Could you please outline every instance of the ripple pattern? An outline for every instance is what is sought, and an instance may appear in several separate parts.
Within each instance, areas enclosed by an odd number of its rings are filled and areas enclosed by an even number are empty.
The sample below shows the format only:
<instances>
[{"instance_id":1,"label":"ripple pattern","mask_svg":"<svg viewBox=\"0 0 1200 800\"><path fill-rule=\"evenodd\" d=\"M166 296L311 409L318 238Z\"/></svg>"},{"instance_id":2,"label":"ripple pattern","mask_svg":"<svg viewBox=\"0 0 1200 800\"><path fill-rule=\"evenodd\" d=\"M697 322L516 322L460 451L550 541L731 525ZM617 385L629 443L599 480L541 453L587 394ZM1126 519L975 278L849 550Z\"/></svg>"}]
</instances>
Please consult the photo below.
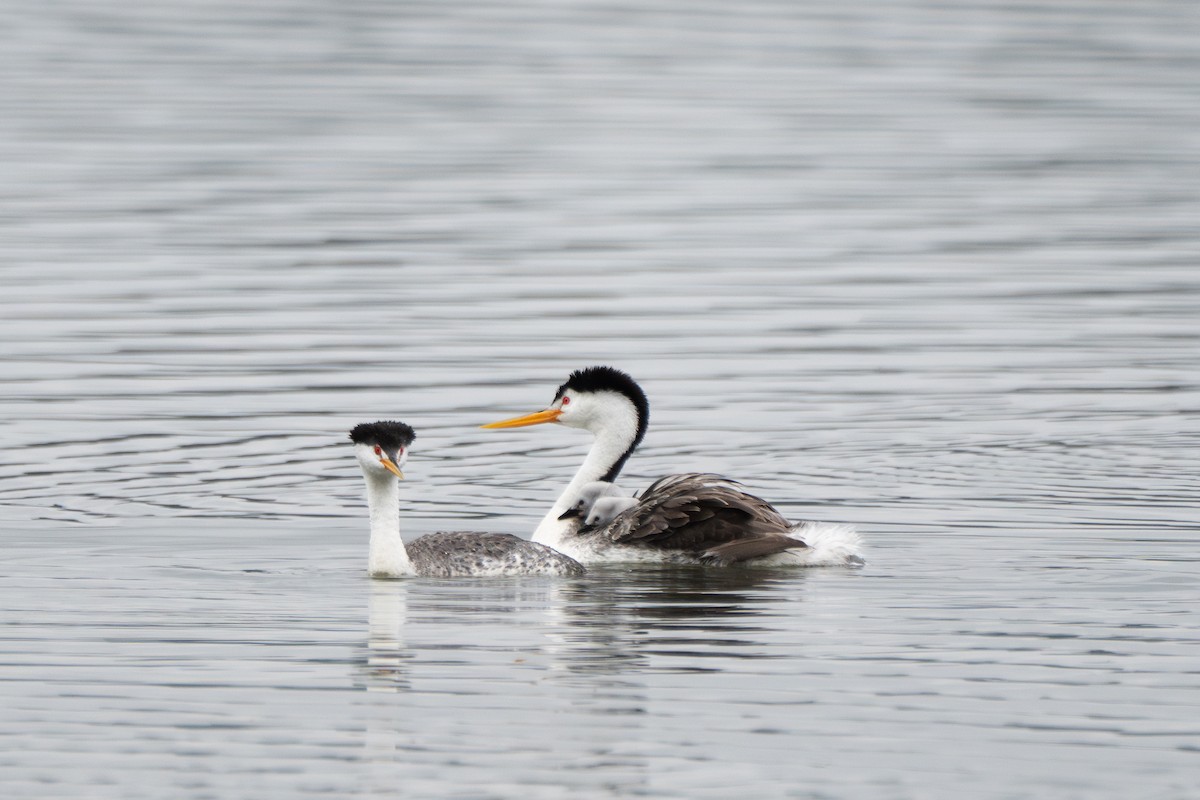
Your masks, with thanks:
<instances>
[{"instance_id":1,"label":"ripple pattern","mask_svg":"<svg viewBox=\"0 0 1200 800\"><path fill-rule=\"evenodd\" d=\"M0 534L5 544L0 590L0 778L13 797L431 796L512 797L1192 797L1199 742L1195 592L1200 521L1200 232L1200 16L1185 0L1013 4L746 2L603 3L166 0L151 4L0 3L6 31L0 103ZM413 534L451 526L529 533L587 447L576 430L478 431L480 423L543 407L568 371L596 362L624 367L649 390L653 425L624 480L636 488L669 471L724 471L795 516L857 523L872 548L865 569L791 574L601 572L577 582L371 584L361 576L365 526L361 487L345 434L357 421L400 417L420 432L405 484L405 521Z\"/></svg>"}]
</instances>

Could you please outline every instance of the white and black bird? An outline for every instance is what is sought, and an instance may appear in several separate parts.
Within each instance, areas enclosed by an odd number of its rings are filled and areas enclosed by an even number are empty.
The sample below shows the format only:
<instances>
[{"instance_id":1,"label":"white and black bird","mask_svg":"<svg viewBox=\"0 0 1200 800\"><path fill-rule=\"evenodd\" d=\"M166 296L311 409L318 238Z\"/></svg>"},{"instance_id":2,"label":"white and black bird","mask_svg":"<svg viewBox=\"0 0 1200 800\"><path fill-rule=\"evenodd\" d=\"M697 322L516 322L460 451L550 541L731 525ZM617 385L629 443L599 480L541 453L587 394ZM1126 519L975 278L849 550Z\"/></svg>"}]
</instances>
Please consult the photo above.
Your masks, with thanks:
<instances>
[{"instance_id":1,"label":"white and black bird","mask_svg":"<svg viewBox=\"0 0 1200 800\"><path fill-rule=\"evenodd\" d=\"M373 577L388 578L408 576L439 577L489 577L531 575L570 576L582 574L585 570L577 561L549 547L508 534L477 532L440 532L426 535L405 544L400 535L400 502L399 483L415 434L411 427L401 422L382 421L358 424L349 433L365 480L370 519L369 574Z\"/></svg>"},{"instance_id":2,"label":"white and black bird","mask_svg":"<svg viewBox=\"0 0 1200 800\"><path fill-rule=\"evenodd\" d=\"M576 371L559 387L550 406L542 411L482 426L486 428L523 427L551 422L592 432L595 440L580 468L536 529L532 539L569 555L583 563L635 561L719 565L743 564L825 566L862 563L860 538L851 525L816 522L790 522L767 502L744 491L737 482L709 473L689 473L662 477L641 494L637 503L615 515L606 525L582 527L577 507L584 489L596 481L612 483L645 435L650 408L644 392L628 374L610 367L598 366Z\"/></svg>"}]
</instances>

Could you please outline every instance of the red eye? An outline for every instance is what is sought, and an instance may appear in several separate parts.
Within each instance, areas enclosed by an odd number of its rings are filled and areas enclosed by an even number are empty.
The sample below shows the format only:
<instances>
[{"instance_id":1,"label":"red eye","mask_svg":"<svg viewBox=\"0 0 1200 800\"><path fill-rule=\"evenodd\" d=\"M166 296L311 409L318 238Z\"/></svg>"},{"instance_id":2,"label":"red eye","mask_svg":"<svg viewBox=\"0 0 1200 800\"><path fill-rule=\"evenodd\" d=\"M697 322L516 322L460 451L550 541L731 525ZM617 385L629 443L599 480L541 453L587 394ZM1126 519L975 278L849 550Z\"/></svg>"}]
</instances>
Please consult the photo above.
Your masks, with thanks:
<instances>
[{"instance_id":1,"label":"red eye","mask_svg":"<svg viewBox=\"0 0 1200 800\"><path fill-rule=\"evenodd\" d=\"M565 406L569 405L570 401L570 397L564 396L561 402L561 406Z\"/></svg>"},{"instance_id":2,"label":"red eye","mask_svg":"<svg viewBox=\"0 0 1200 800\"><path fill-rule=\"evenodd\" d=\"M377 445L375 446L374 447L374 453L379 456L382 452L381 446Z\"/></svg>"}]
</instances>

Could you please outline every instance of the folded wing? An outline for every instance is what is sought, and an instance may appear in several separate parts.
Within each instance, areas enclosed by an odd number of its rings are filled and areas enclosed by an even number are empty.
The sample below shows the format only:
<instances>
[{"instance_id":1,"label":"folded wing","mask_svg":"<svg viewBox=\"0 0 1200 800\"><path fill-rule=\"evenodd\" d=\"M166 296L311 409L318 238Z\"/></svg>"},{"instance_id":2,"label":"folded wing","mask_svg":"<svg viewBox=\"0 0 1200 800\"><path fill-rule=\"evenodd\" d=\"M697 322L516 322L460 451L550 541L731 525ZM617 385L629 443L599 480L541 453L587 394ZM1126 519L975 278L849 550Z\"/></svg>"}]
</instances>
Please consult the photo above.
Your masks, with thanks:
<instances>
[{"instance_id":1,"label":"folded wing","mask_svg":"<svg viewBox=\"0 0 1200 800\"><path fill-rule=\"evenodd\" d=\"M680 553L705 563L730 564L807 546L789 535L791 524L765 501L742 490L737 482L709 473L685 473L661 478L647 489L636 506L618 515L605 532L615 544L636 544Z\"/></svg>"}]
</instances>

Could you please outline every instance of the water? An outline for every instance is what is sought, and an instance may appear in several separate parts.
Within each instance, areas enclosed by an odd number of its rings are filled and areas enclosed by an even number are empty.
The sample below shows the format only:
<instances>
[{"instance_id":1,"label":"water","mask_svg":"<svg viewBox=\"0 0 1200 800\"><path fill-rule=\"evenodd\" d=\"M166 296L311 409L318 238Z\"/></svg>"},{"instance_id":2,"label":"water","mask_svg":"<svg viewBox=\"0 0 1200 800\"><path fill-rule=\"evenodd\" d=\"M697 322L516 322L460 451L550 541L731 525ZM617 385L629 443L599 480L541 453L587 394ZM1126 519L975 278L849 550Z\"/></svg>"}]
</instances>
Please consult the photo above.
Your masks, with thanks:
<instances>
[{"instance_id":1,"label":"water","mask_svg":"<svg viewBox=\"0 0 1200 800\"><path fill-rule=\"evenodd\" d=\"M1188 2L990 5L761 3L225 3L116 7L80 2L0 6L8 33L0 92L0 432L1 611L0 778L9 797L791 797L1186 798L1200 790L1199 494L1200 142L1200 16ZM469 526L528 534L582 454L583 434L563 429L480 431L477 424L544 407L569 370L595 362L629 369L650 393L653 425L624 482L637 487L670 470L711 469L739 478L793 516L856 522L870 546L865 568L778 572L601 569L581 580L371 582L365 578L366 509L345 433L355 422L396 417L419 429L404 488L406 534Z\"/></svg>"}]
</instances>

